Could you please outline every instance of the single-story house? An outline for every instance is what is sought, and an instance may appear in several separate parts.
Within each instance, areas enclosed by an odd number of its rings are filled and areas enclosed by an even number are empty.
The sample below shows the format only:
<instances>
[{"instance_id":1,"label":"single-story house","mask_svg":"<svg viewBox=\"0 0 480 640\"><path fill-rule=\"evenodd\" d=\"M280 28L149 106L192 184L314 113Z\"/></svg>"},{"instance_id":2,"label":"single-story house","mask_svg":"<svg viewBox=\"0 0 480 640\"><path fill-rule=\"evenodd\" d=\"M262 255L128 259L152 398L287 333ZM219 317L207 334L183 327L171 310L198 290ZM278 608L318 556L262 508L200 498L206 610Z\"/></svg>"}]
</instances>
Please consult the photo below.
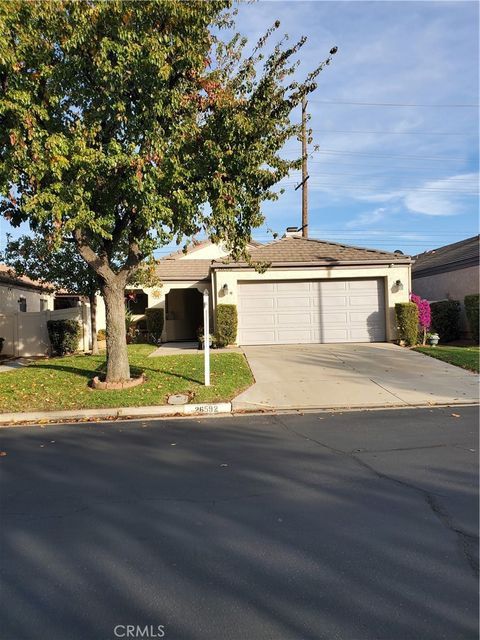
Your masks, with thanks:
<instances>
[{"instance_id":1,"label":"single-story house","mask_svg":"<svg viewBox=\"0 0 480 640\"><path fill-rule=\"evenodd\" d=\"M235 304L238 311L238 326L237 343L241 345L394 341L397 337L394 304L408 300L411 289L411 258L406 255L299 237L296 233L264 245L253 243L248 248L253 262L270 264L263 274L245 262L232 262L223 248L206 241L198 244L185 253L179 252L158 261L157 274L162 282L162 287L140 288L135 291L139 307L131 311L141 314L146 307L159 307L165 309L165 326L162 339L166 341L194 340L199 327L203 324L203 290L209 289L211 305L211 319L214 324L216 306L223 304Z\"/></svg>"},{"instance_id":2,"label":"single-story house","mask_svg":"<svg viewBox=\"0 0 480 640\"><path fill-rule=\"evenodd\" d=\"M412 282L413 292L430 301L435 301L448 299L460 301L462 307L462 329L466 330L466 320L463 308L464 296L471 294L478 294L480 285L479 276L479 243L480 235L476 236L432 250L425 252L414 257L415 262L412 269Z\"/></svg>"},{"instance_id":3,"label":"single-story house","mask_svg":"<svg viewBox=\"0 0 480 640\"><path fill-rule=\"evenodd\" d=\"M25 276L17 276L11 268L0 263L0 314L20 312L36 312L48 310L54 308L54 298L53 293L46 290L44 286L37 282Z\"/></svg>"}]
</instances>

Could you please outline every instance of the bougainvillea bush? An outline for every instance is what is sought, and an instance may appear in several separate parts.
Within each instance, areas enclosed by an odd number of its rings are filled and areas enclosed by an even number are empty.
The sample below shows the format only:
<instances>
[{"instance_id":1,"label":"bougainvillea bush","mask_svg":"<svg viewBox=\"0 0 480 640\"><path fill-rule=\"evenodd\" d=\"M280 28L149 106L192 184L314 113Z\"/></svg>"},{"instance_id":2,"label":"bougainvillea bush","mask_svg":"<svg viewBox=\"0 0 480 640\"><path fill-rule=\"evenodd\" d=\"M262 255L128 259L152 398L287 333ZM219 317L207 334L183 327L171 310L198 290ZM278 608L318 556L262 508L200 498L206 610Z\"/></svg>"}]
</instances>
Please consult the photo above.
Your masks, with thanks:
<instances>
[{"instance_id":1,"label":"bougainvillea bush","mask_svg":"<svg viewBox=\"0 0 480 640\"><path fill-rule=\"evenodd\" d=\"M420 331L419 332L422 336L422 344L425 345L426 341L426 336L427 332L431 325L431 314L430 303L426 300L417 295L412 293L410 297L411 301L417 305L418 311L418 322Z\"/></svg>"}]
</instances>

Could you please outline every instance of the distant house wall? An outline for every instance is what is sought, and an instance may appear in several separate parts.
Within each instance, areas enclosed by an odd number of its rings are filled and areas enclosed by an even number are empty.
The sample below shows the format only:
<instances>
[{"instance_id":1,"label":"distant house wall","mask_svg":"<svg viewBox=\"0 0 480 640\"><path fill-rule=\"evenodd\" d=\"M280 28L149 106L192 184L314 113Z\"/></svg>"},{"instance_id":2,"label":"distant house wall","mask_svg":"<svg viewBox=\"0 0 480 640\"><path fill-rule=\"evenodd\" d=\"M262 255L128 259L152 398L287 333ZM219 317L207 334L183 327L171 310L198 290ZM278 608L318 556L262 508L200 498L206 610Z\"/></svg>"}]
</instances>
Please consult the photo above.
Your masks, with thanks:
<instances>
[{"instance_id":1,"label":"distant house wall","mask_svg":"<svg viewBox=\"0 0 480 640\"><path fill-rule=\"evenodd\" d=\"M26 302L26 308L27 312L38 312L46 309L41 309L41 300L44 300L46 308L52 310L54 297L52 294L42 292L32 288L9 284L0 282L0 313L14 313L20 311L19 298L25 298Z\"/></svg>"},{"instance_id":2,"label":"distant house wall","mask_svg":"<svg viewBox=\"0 0 480 640\"><path fill-rule=\"evenodd\" d=\"M87 351L90 347L90 316L89 305L84 304L79 307L52 311L36 312L19 312L0 314L0 337L5 338L2 354L18 357L43 356L48 354L50 350L50 344L47 327L47 320L73 319L78 321L81 326L81 332L78 350Z\"/></svg>"},{"instance_id":3,"label":"distant house wall","mask_svg":"<svg viewBox=\"0 0 480 640\"><path fill-rule=\"evenodd\" d=\"M212 244L208 244L197 249L194 249L190 252L184 255L178 257L177 259L181 260L214 259L216 260L223 257L227 256L227 251L219 245Z\"/></svg>"},{"instance_id":4,"label":"distant house wall","mask_svg":"<svg viewBox=\"0 0 480 640\"><path fill-rule=\"evenodd\" d=\"M430 301L434 301L446 299L458 300L462 304L461 325L462 330L467 330L466 318L463 307L463 303L465 295L479 293L480 280L478 266L474 265L465 268L446 271L418 277L413 272L412 277L412 286L413 292Z\"/></svg>"}]
</instances>

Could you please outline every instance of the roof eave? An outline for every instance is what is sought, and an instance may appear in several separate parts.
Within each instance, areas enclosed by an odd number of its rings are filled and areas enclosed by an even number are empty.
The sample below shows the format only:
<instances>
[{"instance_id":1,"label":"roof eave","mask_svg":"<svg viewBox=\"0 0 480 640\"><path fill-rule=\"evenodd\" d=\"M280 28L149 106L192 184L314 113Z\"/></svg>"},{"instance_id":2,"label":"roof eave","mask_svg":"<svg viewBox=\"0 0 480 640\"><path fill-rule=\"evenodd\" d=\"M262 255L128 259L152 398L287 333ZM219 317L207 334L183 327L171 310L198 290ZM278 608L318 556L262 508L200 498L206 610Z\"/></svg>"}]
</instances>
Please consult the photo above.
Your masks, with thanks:
<instances>
[{"instance_id":1,"label":"roof eave","mask_svg":"<svg viewBox=\"0 0 480 640\"><path fill-rule=\"evenodd\" d=\"M324 267L347 266L394 265L404 266L412 264L413 260L409 258L400 260L385 259L369 260L338 261L336 260L332 261L300 262L271 262L269 268L307 268ZM254 269L254 266L244 263L212 263L212 269Z\"/></svg>"}]
</instances>

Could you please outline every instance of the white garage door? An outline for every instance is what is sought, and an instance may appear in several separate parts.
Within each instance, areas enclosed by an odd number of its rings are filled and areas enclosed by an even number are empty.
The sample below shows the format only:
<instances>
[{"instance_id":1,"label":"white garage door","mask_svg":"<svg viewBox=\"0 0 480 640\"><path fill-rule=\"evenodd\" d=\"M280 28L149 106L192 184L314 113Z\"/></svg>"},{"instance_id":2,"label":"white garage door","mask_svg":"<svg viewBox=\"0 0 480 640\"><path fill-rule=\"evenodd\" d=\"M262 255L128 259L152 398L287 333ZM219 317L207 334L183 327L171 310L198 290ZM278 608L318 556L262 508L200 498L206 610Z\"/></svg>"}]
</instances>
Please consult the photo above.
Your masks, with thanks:
<instances>
[{"instance_id":1,"label":"white garage door","mask_svg":"<svg viewBox=\"0 0 480 640\"><path fill-rule=\"evenodd\" d=\"M355 280L252 282L238 283L239 345L267 344L330 343L353 342L376 342L385 340L385 316L384 287L382 279L361 279Z\"/></svg>"}]
</instances>

